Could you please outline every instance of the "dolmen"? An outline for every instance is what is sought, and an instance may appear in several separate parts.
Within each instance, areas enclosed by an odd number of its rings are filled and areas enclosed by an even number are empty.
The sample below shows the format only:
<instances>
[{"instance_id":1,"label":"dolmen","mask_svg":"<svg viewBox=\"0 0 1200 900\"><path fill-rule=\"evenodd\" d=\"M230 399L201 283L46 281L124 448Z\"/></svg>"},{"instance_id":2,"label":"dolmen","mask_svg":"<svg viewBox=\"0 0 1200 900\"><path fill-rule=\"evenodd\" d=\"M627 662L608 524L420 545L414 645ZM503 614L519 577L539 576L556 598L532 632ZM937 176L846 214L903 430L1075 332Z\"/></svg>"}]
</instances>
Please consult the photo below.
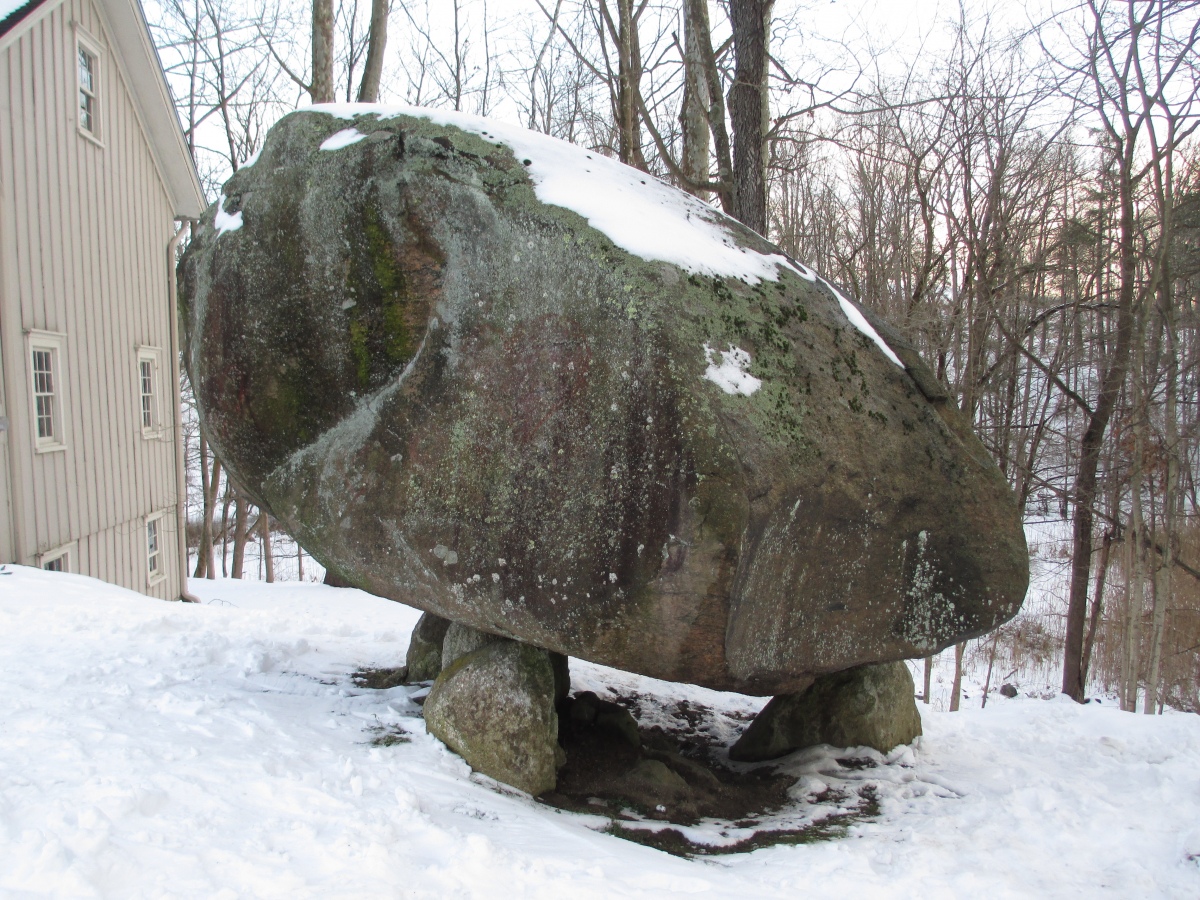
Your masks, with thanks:
<instances>
[{"instance_id":1,"label":"dolmen","mask_svg":"<svg viewBox=\"0 0 1200 900\"><path fill-rule=\"evenodd\" d=\"M257 159L239 169L197 226L179 267L186 364L207 436L234 478L314 556L347 583L427 612L414 641L425 677L437 678L425 708L428 727L479 770L535 794L552 788L562 753L554 741L568 655L661 679L775 698L733 756L768 759L815 737L856 733L819 720L845 693L866 692L881 709L912 703L911 681L902 663L994 629L1017 612L1027 589L1028 560L1019 511L1005 479L941 384L897 331L778 247L690 195L602 155L546 136L467 115L410 107L324 105L290 114L272 128ZM905 742L921 728L913 710L891 718L879 741Z\"/></svg>"}]
</instances>

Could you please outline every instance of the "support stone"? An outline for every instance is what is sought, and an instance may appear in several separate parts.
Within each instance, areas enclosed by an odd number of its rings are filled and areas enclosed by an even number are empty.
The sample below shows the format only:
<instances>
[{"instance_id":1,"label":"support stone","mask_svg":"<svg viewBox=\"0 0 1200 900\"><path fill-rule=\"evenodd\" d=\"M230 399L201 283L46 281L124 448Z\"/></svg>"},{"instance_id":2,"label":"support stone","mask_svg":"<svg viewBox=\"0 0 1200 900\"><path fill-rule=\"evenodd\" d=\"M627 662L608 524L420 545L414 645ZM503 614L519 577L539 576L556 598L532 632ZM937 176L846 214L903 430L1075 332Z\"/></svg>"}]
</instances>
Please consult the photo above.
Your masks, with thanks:
<instances>
[{"instance_id":1,"label":"support stone","mask_svg":"<svg viewBox=\"0 0 1200 900\"><path fill-rule=\"evenodd\" d=\"M441 665L442 670L447 668L458 659L483 647L507 639L457 622L451 622L445 633L445 637L442 644Z\"/></svg>"},{"instance_id":2,"label":"support stone","mask_svg":"<svg viewBox=\"0 0 1200 900\"><path fill-rule=\"evenodd\" d=\"M425 612L420 618L411 635L406 660L408 682L430 681L437 677L442 667L443 644L447 630L451 624L449 620Z\"/></svg>"},{"instance_id":3,"label":"support stone","mask_svg":"<svg viewBox=\"0 0 1200 900\"><path fill-rule=\"evenodd\" d=\"M428 731L461 756L474 770L536 796L554 788L565 755L558 743L558 718L555 708L555 673L549 651L485 633L455 623L448 629L443 651L444 665L423 707Z\"/></svg>"},{"instance_id":4,"label":"support stone","mask_svg":"<svg viewBox=\"0 0 1200 900\"><path fill-rule=\"evenodd\" d=\"M730 758L737 761L754 762L777 758L793 751L819 744L828 744L839 747L868 746L885 753L898 745L909 743L922 733L920 715L915 702L912 678L904 661L857 667L818 677L809 688L799 693L774 696L730 750Z\"/></svg>"}]
</instances>

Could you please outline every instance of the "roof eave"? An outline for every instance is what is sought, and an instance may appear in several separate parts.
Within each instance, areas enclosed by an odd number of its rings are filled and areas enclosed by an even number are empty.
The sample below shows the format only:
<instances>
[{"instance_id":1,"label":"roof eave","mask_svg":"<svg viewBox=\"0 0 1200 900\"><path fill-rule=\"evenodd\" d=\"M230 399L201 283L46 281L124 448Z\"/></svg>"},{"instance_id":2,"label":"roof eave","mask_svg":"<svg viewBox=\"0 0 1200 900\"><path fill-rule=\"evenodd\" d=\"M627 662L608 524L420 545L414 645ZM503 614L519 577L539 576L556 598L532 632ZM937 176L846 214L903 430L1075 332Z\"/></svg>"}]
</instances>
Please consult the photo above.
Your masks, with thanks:
<instances>
[{"instance_id":1,"label":"roof eave","mask_svg":"<svg viewBox=\"0 0 1200 900\"><path fill-rule=\"evenodd\" d=\"M147 23L139 0L96 0L105 13L116 49L129 74L130 88L166 187L175 216L179 218L199 218L208 205L179 123L173 99L170 93L157 52L152 44Z\"/></svg>"},{"instance_id":2,"label":"roof eave","mask_svg":"<svg viewBox=\"0 0 1200 900\"><path fill-rule=\"evenodd\" d=\"M28 3L14 10L7 16L0 20L0 47L15 39L22 29L21 25L30 24L39 16L35 14L46 11L43 7L53 6L44 0L32 0Z\"/></svg>"}]
</instances>

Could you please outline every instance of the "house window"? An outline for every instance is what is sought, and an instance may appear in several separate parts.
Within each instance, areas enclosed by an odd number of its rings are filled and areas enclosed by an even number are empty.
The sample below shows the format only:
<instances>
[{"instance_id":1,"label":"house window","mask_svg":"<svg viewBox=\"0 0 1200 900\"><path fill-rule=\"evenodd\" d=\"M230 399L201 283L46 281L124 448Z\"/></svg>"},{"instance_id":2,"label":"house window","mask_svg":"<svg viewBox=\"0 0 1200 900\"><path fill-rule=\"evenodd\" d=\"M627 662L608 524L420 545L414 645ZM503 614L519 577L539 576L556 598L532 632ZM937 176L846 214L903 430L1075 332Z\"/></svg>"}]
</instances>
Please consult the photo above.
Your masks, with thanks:
<instances>
[{"instance_id":1,"label":"house window","mask_svg":"<svg viewBox=\"0 0 1200 900\"><path fill-rule=\"evenodd\" d=\"M153 363L144 359L139 361L140 377L140 390L142 425L144 429L150 429L155 425L153 411L155 400Z\"/></svg>"},{"instance_id":2,"label":"house window","mask_svg":"<svg viewBox=\"0 0 1200 900\"><path fill-rule=\"evenodd\" d=\"M51 349L35 348L32 352L32 360L34 379L34 394L37 437L39 441L47 440L51 441L57 439L57 429L55 423L57 415L57 400L55 391L56 371L57 367L54 362L54 353Z\"/></svg>"},{"instance_id":3,"label":"house window","mask_svg":"<svg viewBox=\"0 0 1200 900\"><path fill-rule=\"evenodd\" d=\"M76 545L75 541L40 554L37 558L37 563L43 570L57 572L70 572L73 551Z\"/></svg>"},{"instance_id":4,"label":"house window","mask_svg":"<svg viewBox=\"0 0 1200 900\"><path fill-rule=\"evenodd\" d=\"M162 551L163 527L162 529L163 518L162 513L146 519L147 572L149 581L152 585L165 577Z\"/></svg>"},{"instance_id":5,"label":"house window","mask_svg":"<svg viewBox=\"0 0 1200 900\"><path fill-rule=\"evenodd\" d=\"M144 437L157 437L161 431L160 390L159 378L161 351L156 348L144 347L138 349L136 376L138 403L137 412L141 431Z\"/></svg>"},{"instance_id":6,"label":"house window","mask_svg":"<svg viewBox=\"0 0 1200 900\"><path fill-rule=\"evenodd\" d=\"M30 331L27 335L27 353L31 391L34 445L37 452L43 452L64 449L66 445L64 431L64 336L56 333L37 331Z\"/></svg>"},{"instance_id":7,"label":"house window","mask_svg":"<svg viewBox=\"0 0 1200 900\"><path fill-rule=\"evenodd\" d=\"M79 81L80 125L88 131L96 134L96 72L97 68L96 57L80 46L78 51Z\"/></svg>"},{"instance_id":8,"label":"house window","mask_svg":"<svg viewBox=\"0 0 1200 900\"><path fill-rule=\"evenodd\" d=\"M81 134L98 141L100 137L100 97L102 56L97 42L93 40L80 29L76 31L76 58L78 127Z\"/></svg>"}]
</instances>

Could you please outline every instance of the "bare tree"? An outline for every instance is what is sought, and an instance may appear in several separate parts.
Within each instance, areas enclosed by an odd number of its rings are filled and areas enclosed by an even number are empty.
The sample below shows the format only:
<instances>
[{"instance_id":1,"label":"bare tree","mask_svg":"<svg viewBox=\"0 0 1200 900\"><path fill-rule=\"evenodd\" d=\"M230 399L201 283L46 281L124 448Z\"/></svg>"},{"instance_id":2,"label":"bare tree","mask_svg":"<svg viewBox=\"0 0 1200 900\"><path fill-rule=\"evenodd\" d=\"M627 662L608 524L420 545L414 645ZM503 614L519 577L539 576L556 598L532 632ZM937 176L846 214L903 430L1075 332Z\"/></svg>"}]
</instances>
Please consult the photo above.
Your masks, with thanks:
<instances>
[{"instance_id":1,"label":"bare tree","mask_svg":"<svg viewBox=\"0 0 1200 900\"><path fill-rule=\"evenodd\" d=\"M1169 234L1160 234L1145 278L1139 278L1136 195L1144 178L1163 179L1171 157L1196 127L1197 85L1194 66L1200 26L1193 3L1162 1L1111 3L1087 0L1082 62L1068 67L1078 99L1090 109L1103 129L1115 168L1119 222L1118 245L1120 275L1116 289L1117 322L1114 348L1102 366L1095 403L1086 405L1087 425L1082 437L1074 487L1072 572L1064 653L1063 692L1082 703L1086 688L1083 681L1082 656L1092 555L1098 468L1104 436L1128 372L1138 306L1158 293ZM1179 88L1190 73L1192 85ZM1134 497L1134 509L1140 508L1140 500Z\"/></svg>"},{"instance_id":2,"label":"bare tree","mask_svg":"<svg viewBox=\"0 0 1200 900\"><path fill-rule=\"evenodd\" d=\"M706 44L711 55L707 3L685 0L683 6L684 40L682 49L684 88L680 112L681 148L679 166L683 176L680 187L706 200L711 193L701 186L710 180L710 131L709 114L711 106L705 48Z\"/></svg>"},{"instance_id":3,"label":"bare tree","mask_svg":"<svg viewBox=\"0 0 1200 900\"><path fill-rule=\"evenodd\" d=\"M765 234L767 221L767 137L770 125L768 78L769 74L771 18L774 0L729 0L729 12L732 25L735 60L734 80L728 95L729 112L733 135L732 204L731 215L754 230Z\"/></svg>"},{"instance_id":4,"label":"bare tree","mask_svg":"<svg viewBox=\"0 0 1200 900\"><path fill-rule=\"evenodd\" d=\"M312 8L311 49L311 83L306 87L314 103L330 103L335 99L334 90L334 11L333 0L313 0Z\"/></svg>"},{"instance_id":5,"label":"bare tree","mask_svg":"<svg viewBox=\"0 0 1200 900\"><path fill-rule=\"evenodd\" d=\"M259 515L257 524L261 543L261 558L265 571L265 581L269 583L274 582L275 578L274 563L274 555L272 543L272 532L269 514L263 509Z\"/></svg>"},{"instance_id":6,"label":"bare tree","mask_svg":"<svg viewBox=\"0 0 1200 900\"><path fill-rule=\"evenodd\" d=\"M372 7L367 55L358 94L358 102L378 102L387 38L387 30L389 11L389 0L372 0Z\"/></svg>"}]
</instances>

